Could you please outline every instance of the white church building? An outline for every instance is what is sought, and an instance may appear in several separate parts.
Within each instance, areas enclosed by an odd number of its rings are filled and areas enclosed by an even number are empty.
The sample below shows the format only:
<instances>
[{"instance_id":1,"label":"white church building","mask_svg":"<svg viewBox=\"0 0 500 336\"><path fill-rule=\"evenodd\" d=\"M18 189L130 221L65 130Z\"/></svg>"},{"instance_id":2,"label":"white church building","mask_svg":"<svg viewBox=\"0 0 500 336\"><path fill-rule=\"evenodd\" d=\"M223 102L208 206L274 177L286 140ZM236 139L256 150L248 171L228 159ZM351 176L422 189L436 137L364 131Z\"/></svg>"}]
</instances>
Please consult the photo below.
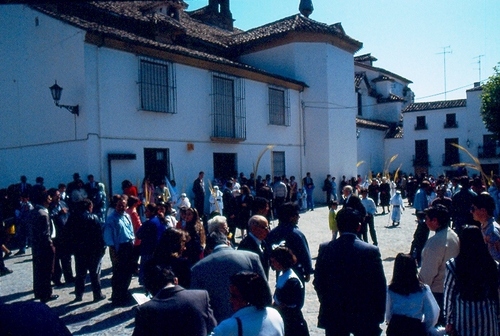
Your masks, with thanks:
<instances>
[{"instance_id":1,"label":"white church building","mask_svg":"<svg viewBox=\"0 0 500 336\"><path fill-rule=\"evenodd\" d=\"M340 24L325 24L298 14L246 31L234 27L229 0L209 0L207 6L190 12L184 2L168 0L163 2L85 2L30 5L16 4L0 6L0 133L4 137L0 143L0 186L5 187L25 174L32 183L36 176L44 176L47 187L70 181L72 173L91 174L108 186L108 193L121 192L121 181L127 179L139 184L146 175L156 182L165 177L176 180L179 191L191 192L191 186L199 171L204 171L207 179L224 179L242 172L248 176L255 168L258 175L294 175L299 180L309 171L316 182L315 198L322 199L321 184L326 175L349 177L383 169L387 158L400 154L390 170L401 164L404 171L413 172L413 147L421 133L408 136L407 126L420 112L411 111L414 94L408 86L412 81L372 65L376 59L369 54L353 57L362 47L362 43L348 36ZM49 90L55 83L64 89L59 101L54 101ZM477 132L468 138L474 146L481 141Z\"/></svg>"}]
</instances>

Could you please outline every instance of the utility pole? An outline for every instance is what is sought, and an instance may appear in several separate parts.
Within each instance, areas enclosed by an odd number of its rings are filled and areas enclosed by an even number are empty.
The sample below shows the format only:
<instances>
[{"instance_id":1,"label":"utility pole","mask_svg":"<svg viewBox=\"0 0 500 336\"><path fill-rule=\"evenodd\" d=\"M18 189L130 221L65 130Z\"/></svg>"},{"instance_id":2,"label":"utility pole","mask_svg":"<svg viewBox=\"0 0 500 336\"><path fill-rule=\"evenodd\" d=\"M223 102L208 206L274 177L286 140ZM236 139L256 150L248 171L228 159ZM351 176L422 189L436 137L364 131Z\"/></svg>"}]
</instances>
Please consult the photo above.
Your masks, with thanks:
<instances>
[{"instance_id":1,"label":"utility pole","mask_svg":"<svg viewBox=\"0 0 500 336\"><path fill-rule=\"evenodd\" d=\"M481 58L485 56L486 55L477 55L479 56L472 58L474 59L478 59L478 60L477 64L478 62L479 78L479 83L480 85L482 80L481 75Z\"/></svg>"},{"instance_id":2,"label":"utility pole","mask_svg":"<svg viewBox=\"0 0 500 336\"><path fill-rule=\"evenodd\" d=\"M452 48L449 46L447 46L442 48L443 50L443 52L436 54L443 54L444 68L444 91L445 101L446 99L447 90L446 81L446 54L450 54L453 52L450 50L446 50Z\"/></svg>"}]
</instances>

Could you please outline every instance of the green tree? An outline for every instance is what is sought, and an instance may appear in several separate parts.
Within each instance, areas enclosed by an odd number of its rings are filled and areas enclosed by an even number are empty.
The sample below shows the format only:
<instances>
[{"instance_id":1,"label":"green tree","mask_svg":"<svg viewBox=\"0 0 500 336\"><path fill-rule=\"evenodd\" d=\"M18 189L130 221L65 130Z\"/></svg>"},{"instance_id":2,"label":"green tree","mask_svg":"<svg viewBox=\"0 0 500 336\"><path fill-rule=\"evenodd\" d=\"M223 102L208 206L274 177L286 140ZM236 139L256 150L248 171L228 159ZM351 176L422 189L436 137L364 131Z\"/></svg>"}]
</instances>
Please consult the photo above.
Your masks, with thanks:
<instances>
[{"instance_id":1,"label":"green tree","mask_svg":"<svg viewBox=\"0 0 500 336\"><path fill-rule=\"evenodd\" d=\"M482 99L482 105L481 114L485 125L487 129L497 137L497 139L500 139L500 61L497 66L494 67L494 73L483 86Z\"/></svg>"}]
</instances>

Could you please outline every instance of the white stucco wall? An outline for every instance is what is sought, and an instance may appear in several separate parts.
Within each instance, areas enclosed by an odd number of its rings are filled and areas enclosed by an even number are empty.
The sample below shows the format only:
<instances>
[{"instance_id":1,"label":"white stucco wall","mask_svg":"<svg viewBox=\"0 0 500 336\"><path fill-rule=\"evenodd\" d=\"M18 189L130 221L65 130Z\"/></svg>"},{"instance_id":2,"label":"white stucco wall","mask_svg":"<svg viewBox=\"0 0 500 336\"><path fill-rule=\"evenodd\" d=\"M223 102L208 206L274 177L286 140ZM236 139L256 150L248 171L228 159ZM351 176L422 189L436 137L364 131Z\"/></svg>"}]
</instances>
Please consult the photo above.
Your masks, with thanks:
<instances>
[{"instance_id":1,"label":"white stucco wall","mask_svg":"<svg viewBox=\"0 0 500 336\"><path fill-rule=\"evenodd\" d=\"M372 171L376 173L383 172L385 161L385 145L384 138L386 132L368 128L362 128L358 127L359 132L357 158L357 162L359 165L357 168L357 172L363 179L367 176L369 176L369 172ZM389 166L390 170L397 169L394 163Z\"/></svg>"},{"instance_id":2,"label":"white stucco wall","mask_svg":"<svg viewBox=\"0 0 500 336\"><path fill-rule=\"evenodd\" d=\"M337 177L338 182L342 175L351 176L356 174L357 152L355 117L357 112L353 79L354 65L352 54L326 43L294 43L257 52L241 57L244 62L284 76L288 76L305 82L308 86L304 91L302 95L304 110L305 160L302 174L309 170L316 181L315 197L322 199L321 184L317 181L322 181L328 173Z\"/></svg>"},{"instance_id":3,"label":"white stucco wall","mask_svg":"<svg viewBox=\"0 0 500 336\"><path fill-rule=\"evenodd\" d=\"M210 141L211 127L211 90L212 74L207 70L176 64L177 114L154 113L139 110L138 77L139 62L136 55L84 43L85 33L71 26L53 19L22 5L0 7L0 63L2 91L0 95L0 130L5 137L0 146L0 162L2 169L0 185L5 186L18 181L20 175L25 174L32 183L36 176L43 176L50 187L60 182L68 182L75 171L83 177L90 173L106 183L108 170L107 155L111 153L132 153L137 155L137 160L113 162L113 191L120 191L120 183L124 178L136 183L144 178L144 148L168 148L179 188L190 191L191 185L199 170L205 170L207 179L213 179L213 153L235 153L237 157L237 170L249 175L260 152L268 145L275 145L274 150L285 152L287 174L300 178L302 161L300 103L299 92L290 90L291 127L268 125L267 84L245 79L245 96L247 140L237 144L219 143ZM55 78L64 89L60 104L80 104L80 116L76 117L54 105L48 87L54 83ZM268 151L261 160L258 173L264 175L271 172L271 155ZM194 151L187 151L187 143L194 143ZM38 26L34 24L38 16Z\"/></svg>"},{"instance_id":4,"label":"white stucco wall","mask_svg":"<svg viewBox=\"0 0 500 336\"><path fill-rule=\"evenodd\" d=\"M23 5L2 5L0 9L0 82L0 133L3 137L0 146L0 162L2 173L0 177L0 184L4 186L18 181L20 175L25 174L33 184L36 176L43 176L50 185L60 182L62 178L70 180L74 165L86 167L83 142L79 140L85 132L85 117L75 117L66 110L55 106L50 94L49 87L57 80L59 85L64 88L60 103L68 105L82 104L84 93L83 43L84 35L80 30L52 19Z\"/></svg>"}]
</instances>

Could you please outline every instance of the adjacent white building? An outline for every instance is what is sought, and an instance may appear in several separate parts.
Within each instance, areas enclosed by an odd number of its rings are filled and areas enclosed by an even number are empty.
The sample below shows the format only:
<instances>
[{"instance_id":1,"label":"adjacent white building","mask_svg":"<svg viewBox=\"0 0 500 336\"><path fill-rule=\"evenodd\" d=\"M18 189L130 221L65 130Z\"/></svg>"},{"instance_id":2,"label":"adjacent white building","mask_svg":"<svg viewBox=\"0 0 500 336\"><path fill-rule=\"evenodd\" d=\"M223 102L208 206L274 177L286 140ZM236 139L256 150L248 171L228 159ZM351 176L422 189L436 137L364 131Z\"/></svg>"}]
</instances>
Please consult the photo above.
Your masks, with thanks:
<instances>
[{"instance_id":1,"label":"adjacent white building","mask_svg":"<svg viewBox=\"0 0 500 336\"><path fill-rule=\"evenodd\" d=\"M488 176L492 173L497 174L499 170L499 156L498 145L491 133L487 131L480 114L482 88L478 85L474 88L466 91L466 99L417 103L410 104L403 110L404 122L404 136L400 139L388 140L394 148L401 147L401 162L403 162L404 171L419 174L446 175L453 176L457 170L457 164L464 163L468 165L474 165L474 158L478 159L484 173ZM480 173L469 166L467 171L471 175ZM463 149L458 148L452 144L459 144Z\"/></svg>"}]
</instances>

